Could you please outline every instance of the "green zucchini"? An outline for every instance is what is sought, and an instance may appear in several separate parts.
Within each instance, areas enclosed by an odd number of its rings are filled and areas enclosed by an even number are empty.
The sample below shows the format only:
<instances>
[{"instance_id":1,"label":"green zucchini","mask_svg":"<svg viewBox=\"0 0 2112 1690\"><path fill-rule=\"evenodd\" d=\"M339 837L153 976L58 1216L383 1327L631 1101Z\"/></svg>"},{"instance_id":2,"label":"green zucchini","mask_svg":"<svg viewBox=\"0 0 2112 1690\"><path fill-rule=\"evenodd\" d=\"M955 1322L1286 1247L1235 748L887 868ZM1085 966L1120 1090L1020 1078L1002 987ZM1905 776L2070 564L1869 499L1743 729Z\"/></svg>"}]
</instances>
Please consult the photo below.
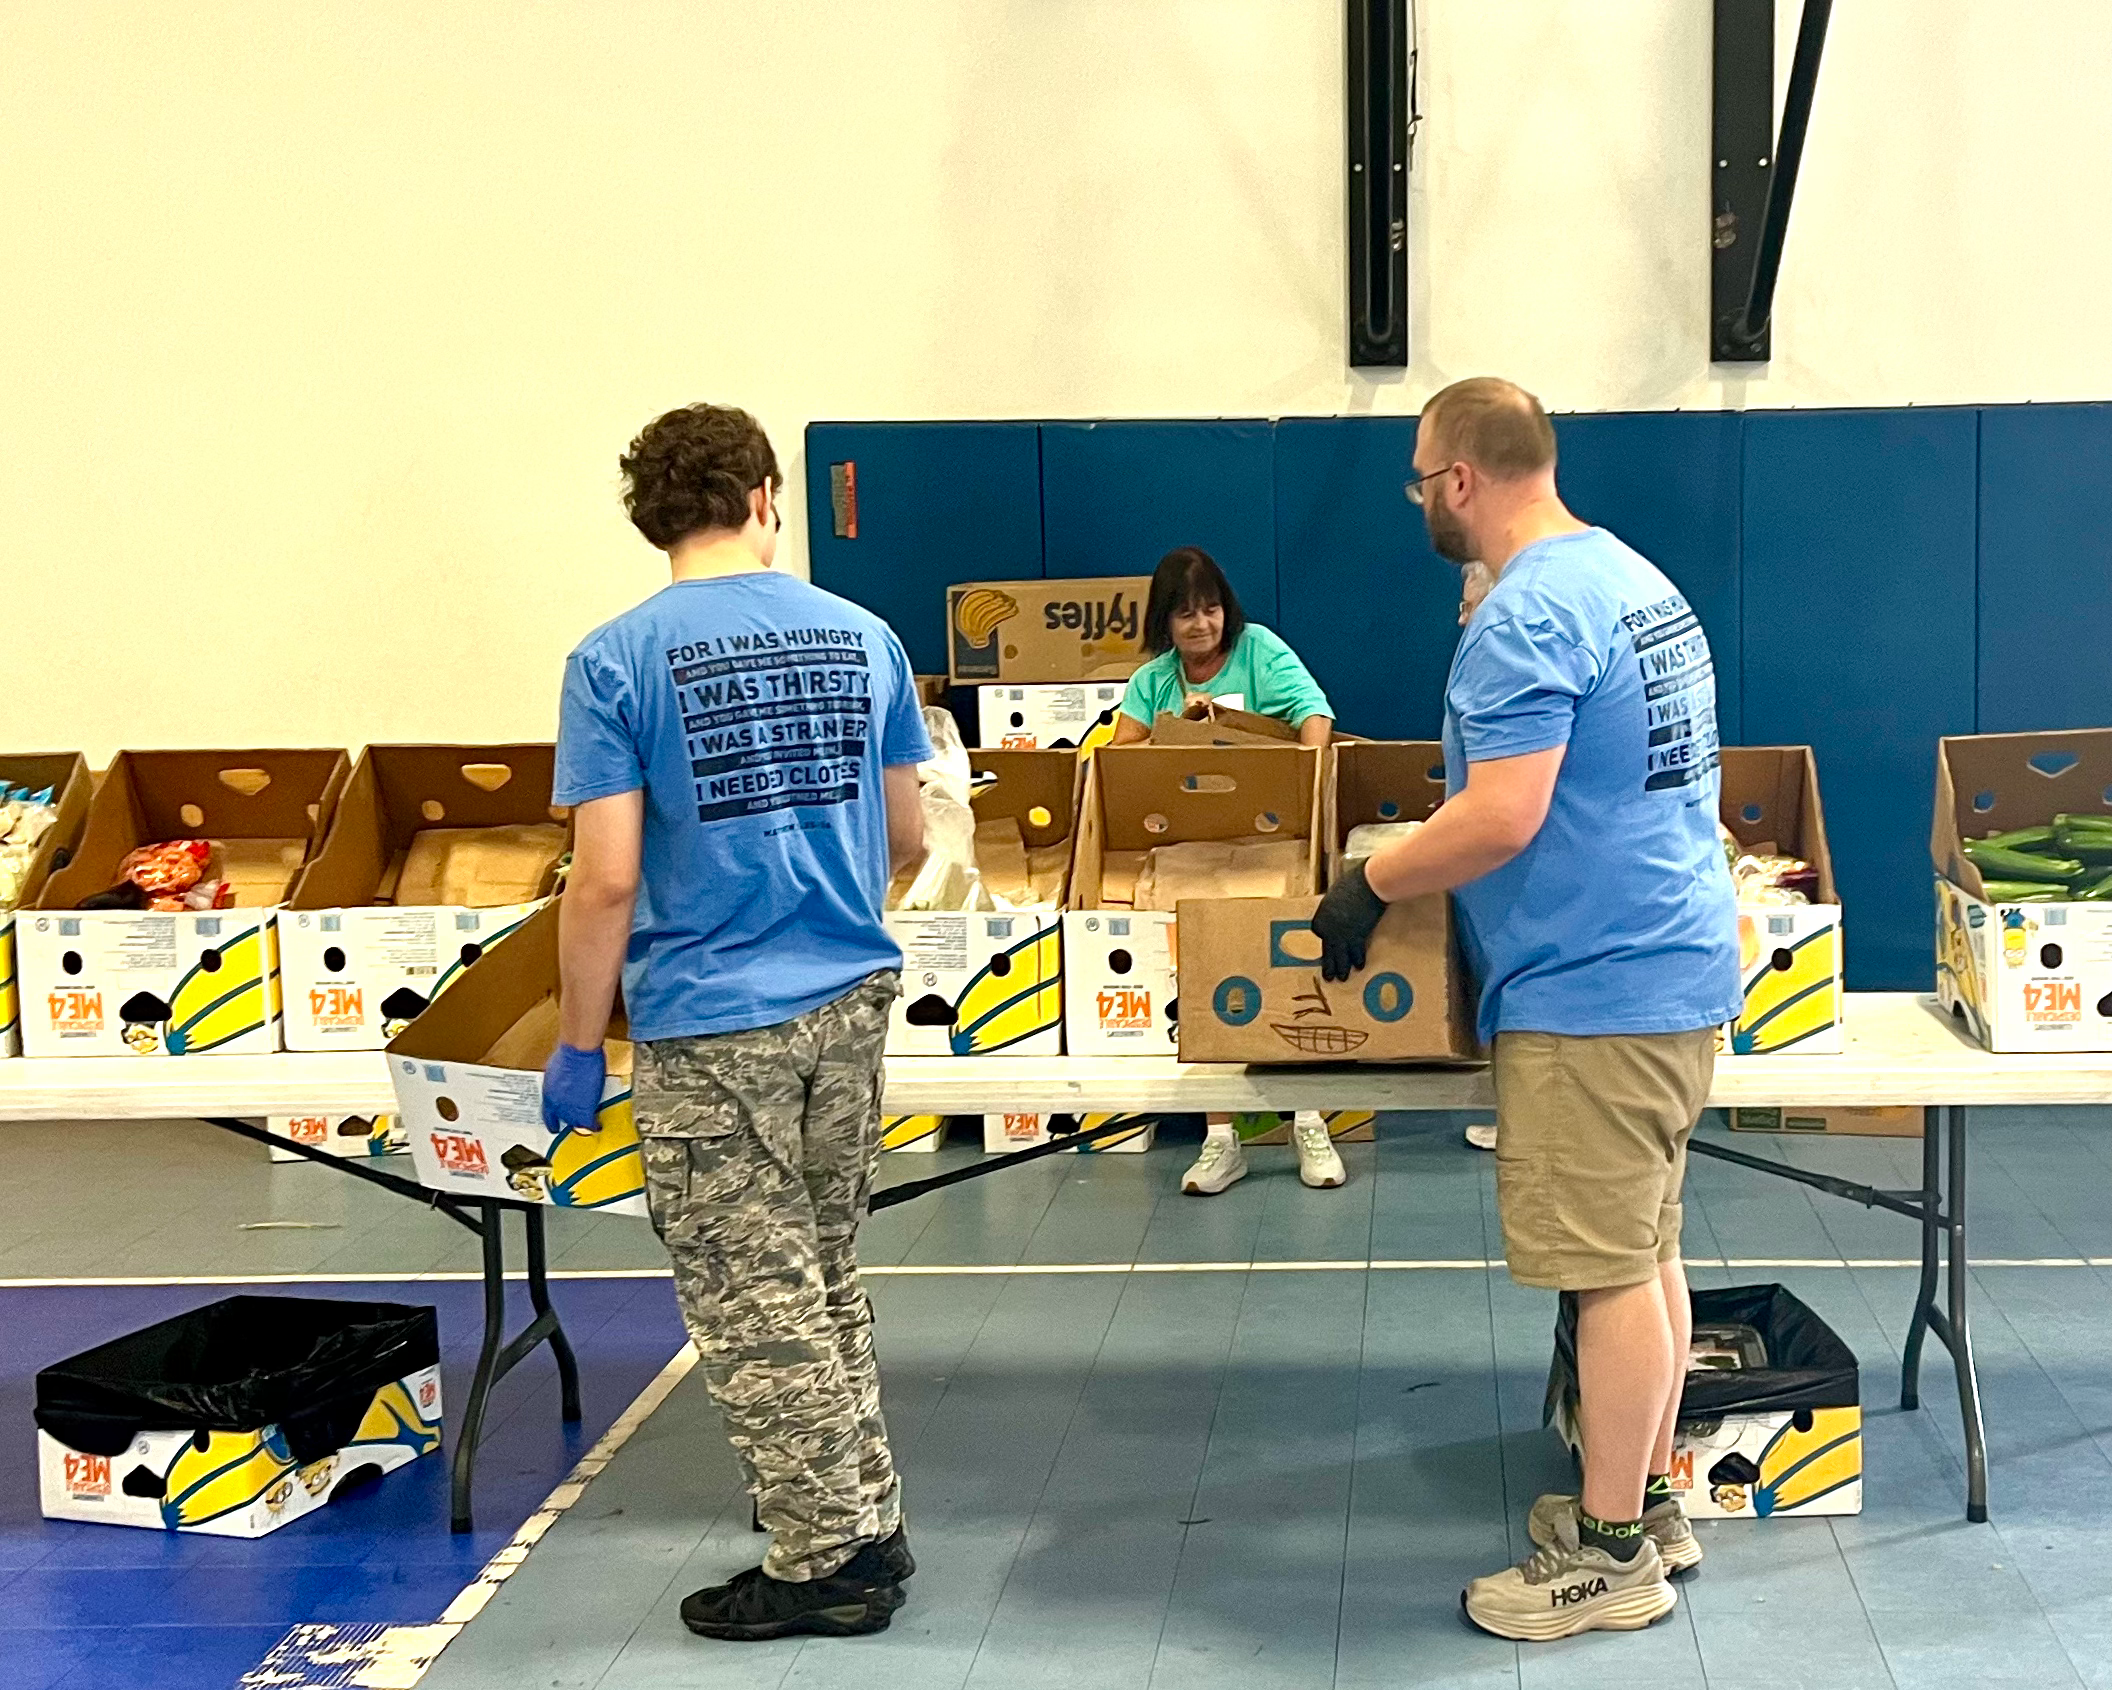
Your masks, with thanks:
<instances>
[{"instance_id":1,"label":"green zucchini","mask_svg":"<svg viewBox=\"0 0 2112 1690\"><path fill-rule=\"evenodd\" d=\"M2075 859L2040 856L2024 851L2008 850L1974 841L1965 841L1964 854L1985 875L1992 874L2001 879L2065 883L2083 874L2085 865Z\"/></svg>"},{"instance_id":2,"label":"green zucchini","mask_svg":"<svg viewBox=\"0 0 2112 1690\"><path fill-rule=\"evenodd\" d=\"M2046 893L2049 887L2043 882L1986 878L1982 876L1986 900L1998 903L2018 902Z\"/></svg>"},{"instance_id":3,"label":"green zucchini","mask_svg":"<svg viewBox=\"0 0 2112 1690\"><path fill-rule=\"evenodd\" d=\"M2112 900L2112 874L2108 874L2094 882L2074 890L2071 895L2076 899L2092 901L2103 900Z\"/></svg>"},{"instance_id":4,"label":"green zucchini","mask_svg":"<svg viewBox=\"0 0 2112 1690\"><path fill-rule=\"evenodd\" d=\"M2052 824L2022 828L1990 835L1983 839L1966 841L1970 847L2003 849L2024 849L2048 844L2055 839L2056 829Z\"/></svg>"},{"instance_id":5,"label":"green zucchini","mask_svg":"<svg viewBox=\"0 0 2112 1690\"><path fill-rule=\"evenodd\" d=\"M2070 813L2060 813L2054 819L2054 825L2057 831L2062 829L2112 832L2112 814Z\"/></svg>"}]
</instances>

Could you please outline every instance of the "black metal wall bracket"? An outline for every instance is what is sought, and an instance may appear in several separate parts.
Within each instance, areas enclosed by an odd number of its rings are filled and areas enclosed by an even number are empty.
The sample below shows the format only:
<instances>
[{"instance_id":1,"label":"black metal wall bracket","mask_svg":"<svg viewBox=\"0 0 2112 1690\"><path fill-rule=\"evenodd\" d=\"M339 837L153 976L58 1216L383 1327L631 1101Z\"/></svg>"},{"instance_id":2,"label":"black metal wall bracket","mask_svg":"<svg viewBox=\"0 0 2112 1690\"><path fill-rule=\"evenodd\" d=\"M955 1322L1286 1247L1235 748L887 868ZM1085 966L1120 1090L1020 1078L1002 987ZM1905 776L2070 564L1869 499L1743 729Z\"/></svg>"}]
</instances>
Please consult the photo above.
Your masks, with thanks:
<instances>
[{"instance_id":1,"label":"black metal wall bracket","mask_svg":"<svg viewBox=\"0 0 2112 1690\"><path fill-rule=\"evenodd\" d=\"M1412 28L1407 0L1347 0L1347 192L1349 363L1354 367L1408 365L1407 179L1413 108L1411 81Z\"/></svg>"},{"instance_id":2,"label":"black metal wall bracket","mask_svg":"<svg viewBox=\"0 0 2112 1690\"><path fill-rule=\"evenodd\" d=\"M1778 136L1774 124L1774 0L1714 0L1711 196L1711 357L1713 362L1762 363L1771 357L1771 310L1832 0L1805 0Z\"/></svg>"}]
</instances>

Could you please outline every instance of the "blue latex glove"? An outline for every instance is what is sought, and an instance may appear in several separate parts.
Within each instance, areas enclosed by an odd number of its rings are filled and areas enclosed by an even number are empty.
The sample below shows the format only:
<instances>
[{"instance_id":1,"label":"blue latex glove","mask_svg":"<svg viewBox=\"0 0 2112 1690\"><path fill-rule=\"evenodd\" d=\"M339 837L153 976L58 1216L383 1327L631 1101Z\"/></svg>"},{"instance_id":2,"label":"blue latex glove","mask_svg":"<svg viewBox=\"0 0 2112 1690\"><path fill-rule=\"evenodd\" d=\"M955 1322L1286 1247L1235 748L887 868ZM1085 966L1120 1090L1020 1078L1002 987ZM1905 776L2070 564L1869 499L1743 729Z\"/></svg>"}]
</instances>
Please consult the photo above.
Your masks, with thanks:
<instances>
[{"instance_id":1,"label":"blue latex glove","mask_svg":"<svg viewBox=\"0 0 2112 1690\"><path fill-rule=\"evenodd\" d=\"M541 1106L543 1125L552 1133L568 1128L588 1132L597 1131L597 1118L607 1071L602 1048L582 1049L559 1043L544 1070Z\"/></svg>"}]
</instances>

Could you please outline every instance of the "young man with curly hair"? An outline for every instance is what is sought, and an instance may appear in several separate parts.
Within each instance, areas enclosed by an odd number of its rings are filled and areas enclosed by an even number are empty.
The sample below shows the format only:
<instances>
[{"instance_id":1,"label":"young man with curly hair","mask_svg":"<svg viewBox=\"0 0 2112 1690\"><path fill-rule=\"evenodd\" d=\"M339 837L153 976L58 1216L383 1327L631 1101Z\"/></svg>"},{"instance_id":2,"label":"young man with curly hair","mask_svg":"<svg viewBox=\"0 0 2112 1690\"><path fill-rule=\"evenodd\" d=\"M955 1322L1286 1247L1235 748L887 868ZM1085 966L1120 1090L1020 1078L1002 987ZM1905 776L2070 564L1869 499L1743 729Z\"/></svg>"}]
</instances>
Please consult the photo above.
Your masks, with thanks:
<instances>
[{"instance_id":1,"label":"young man with curly hair","mask_svg":"<svg viewBox=\"0 0 2112 1690\"><path fill-rule=\"evenodd\" d=\"M901 1523L900 1491L881 1415L870 1311L854 1252L877 1161L882 1048L902 958L879 915L891 872L923 851L915 764L932 756L908 662L896 635L873 614L774 569L782 478L764 431L741 410L696 404L649 423L621 460L630 519L671 564L671 585L587 637L567 660L554 801L575 807L575 859L562 905L560 1043L543 1077L546 1125L591 1130L604 1086L603 1038L619 982L635 1052L634 1099L653 1223L669 1250L682 1314L771 1543L761 1565L684 1599L681 1617L697 1634L735 1641L884 1630L915 1567Z\"/></svg>"}]
</instances>

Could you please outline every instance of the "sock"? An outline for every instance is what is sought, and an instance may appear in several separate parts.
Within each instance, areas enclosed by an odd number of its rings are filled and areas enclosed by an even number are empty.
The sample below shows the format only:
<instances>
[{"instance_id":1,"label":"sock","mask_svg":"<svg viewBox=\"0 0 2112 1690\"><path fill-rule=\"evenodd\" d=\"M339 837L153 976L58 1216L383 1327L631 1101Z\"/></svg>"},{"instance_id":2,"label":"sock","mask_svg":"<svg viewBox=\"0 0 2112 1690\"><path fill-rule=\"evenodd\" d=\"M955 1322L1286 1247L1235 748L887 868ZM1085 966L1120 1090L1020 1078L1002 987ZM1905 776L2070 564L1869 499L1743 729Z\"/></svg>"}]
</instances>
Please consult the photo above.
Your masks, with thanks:
<instances>
[{"instance_id":1,"label":"sock","mask_svg":"<svg viewBox=\"0 0 2112 1690\"><path fill-rule=\"evenodd\" d=\"M1239 1142L1236 1129L1232 1123L1213 1123L1206 1124L1206 1139L1221 1139L1235 1144Z\"/></svg>"},{"instance_id":2,"label":"sock","mask_svg":"<svg viewBox=\"0 0 2112 1690\"><path fill-rule=\"evenodd\" d=\"M1649 1477L1644 1495L1644 1507L1646 1512L1651 1508L1662 1503L1674 1500L1674 1493L1670 1484L1668 1474L1654 1474Z\"/></svg>"},{"instance_id":3,"label":"sock","mask_svg":"<svg viewBox=\"0 0 2112 1690\"><path fill-rule=\"evenodd\" d=\"M1579 1509L1579 1537L1581 1546L1600 1549L1617 1561L1624 1563L1631 1561L1638 1554L1645 1539L1644 1529L1640 1519L1622 1522L1603 1521Z\"/></svg>"}]
</instances>

